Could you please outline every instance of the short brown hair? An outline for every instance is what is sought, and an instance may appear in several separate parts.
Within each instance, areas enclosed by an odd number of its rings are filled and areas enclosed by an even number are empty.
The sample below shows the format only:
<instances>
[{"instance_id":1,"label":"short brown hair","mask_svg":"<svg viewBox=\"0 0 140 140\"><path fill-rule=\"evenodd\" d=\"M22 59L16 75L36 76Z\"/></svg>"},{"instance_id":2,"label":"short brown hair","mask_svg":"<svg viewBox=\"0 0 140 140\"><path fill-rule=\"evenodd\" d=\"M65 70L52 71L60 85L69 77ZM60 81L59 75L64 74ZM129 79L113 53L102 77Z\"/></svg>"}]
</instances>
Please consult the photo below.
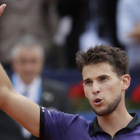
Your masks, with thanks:
<instances>
[{"instance_id":1,"label":"short brown hair","mask_svg":"<svg viewBox=\"0 0 140 140\"><path fill-rule=\"evenodd\" d=\"M104 45L96 45L94 48L93 46L88 49L87 52L77 52L76 57L76 62L78 67L81 72L82 72L84 66L89 65L90 65L102 62L108 62L113 68L119 77L120 76L121 76L125 74L129 74L129 67L128 69L129 62L128 57L127 59L125 51L122 50L118 48Z\"/></svg>"}]
</instances>

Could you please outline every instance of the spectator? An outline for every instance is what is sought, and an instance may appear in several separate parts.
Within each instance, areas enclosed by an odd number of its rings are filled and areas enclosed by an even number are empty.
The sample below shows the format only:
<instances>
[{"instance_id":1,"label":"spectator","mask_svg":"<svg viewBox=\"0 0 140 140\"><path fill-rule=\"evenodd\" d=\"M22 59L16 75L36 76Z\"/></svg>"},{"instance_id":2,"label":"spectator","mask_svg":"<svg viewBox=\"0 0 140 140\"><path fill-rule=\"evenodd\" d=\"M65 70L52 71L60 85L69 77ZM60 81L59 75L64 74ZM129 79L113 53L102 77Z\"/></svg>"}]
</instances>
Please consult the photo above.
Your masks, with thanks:
<instances>
[{"instance_id":1,"label":"spectator","mask_svg":"<svg viewBox=\"0 0 140 140\"><path fill-rule=\"evenodd\" d=\"M119 0L117 8L117 35L119 40L121 44L123 44L126 50L128 56L130 60L130 69L135 69L139 67L140 69L140 15L140 7L139 9L140 1L138 0Z\"/></svg>"},{"instance_id":2,"label":"spectator","mask_svg":"<svg viewBox=\"0 0 140 140\"><path fill-rule=\"evenodd\" d=\"M49 109L54 110L60 110L64 112L71 112L71 108L67 96L67 90L64 86L64 85L58 82L52 80L46 79L41 77L40 74L42 70L44 61L44 53L43 49L37 41L33 37L29 36L25 36L13 47L11 56L12 62L12 67L14 72L11 77L11 80L16 91L20 93L28 98L32 101ZM37 139L33 136L25 129L19 125L9 117L3 112L1 110L0 117L0 133L1 139L7 140L11 139L18 140L34 140Z\"/></svg>"}]
</instances>

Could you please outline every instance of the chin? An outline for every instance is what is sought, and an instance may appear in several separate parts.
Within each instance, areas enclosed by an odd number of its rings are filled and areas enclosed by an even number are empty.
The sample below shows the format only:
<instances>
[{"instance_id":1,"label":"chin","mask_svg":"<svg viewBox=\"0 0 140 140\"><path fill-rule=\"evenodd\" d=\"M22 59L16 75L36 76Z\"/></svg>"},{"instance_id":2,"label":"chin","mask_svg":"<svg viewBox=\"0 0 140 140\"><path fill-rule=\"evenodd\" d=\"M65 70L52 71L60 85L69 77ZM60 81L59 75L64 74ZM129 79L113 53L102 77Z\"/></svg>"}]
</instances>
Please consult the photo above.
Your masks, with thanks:
<instances>
[{"instance_id":1,"label":"chin","mask_svg":"<svg viewBox=\"0 0 140 140\"><path fill-rule=\"evenodd\" d=\"M102 112L95 112L97 116L102 116L100 117L104 116L107 116L111 114L112 113Z\"/></svg>"},{"instance_id":2,"label":"chin","mask_svg":"<svg viewBox=\"0 0 140 140\"><path fill-rule=\"evenodd\" d=\"M29 79L29 78L23 81L27 84L30 84L33 80L34 79Z\"/></svg>"},{"instance_id":3,"label":"chin","mask_svg":"<svg viewBox=\"0 0 140 140\"><path fill-rule=\"evenodd\" d=\"M105 109L98 111L100 110L92 110L97 114L95 115L102 116L107 116L113 113L116 109L116 107L112 108L105 108Z\"/></svg>"}]
</instances>

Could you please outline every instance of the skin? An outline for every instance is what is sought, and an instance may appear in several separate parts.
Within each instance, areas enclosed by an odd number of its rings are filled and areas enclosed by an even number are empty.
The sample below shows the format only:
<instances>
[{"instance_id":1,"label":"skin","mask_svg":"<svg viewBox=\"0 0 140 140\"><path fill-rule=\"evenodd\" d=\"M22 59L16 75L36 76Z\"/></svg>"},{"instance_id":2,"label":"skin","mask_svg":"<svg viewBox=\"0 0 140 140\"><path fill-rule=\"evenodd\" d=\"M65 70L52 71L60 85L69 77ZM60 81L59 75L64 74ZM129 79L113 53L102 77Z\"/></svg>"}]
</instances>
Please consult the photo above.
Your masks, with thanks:
<instances>
[{"instance_id":1,"label":"skin","mask_svg":"<svg viewBox=\"0 0 140 140\"><path fill-rule=\"evenodd\" d=\"M27 84L27 85L31 83L34 79L36 76L40 75L41 72L43 67L43 55L42 57L38 51L38 49L27 49L21 48L17 55L13 60L12 66L14 71L19 74L19 75L23 82Z\"/></svg>"},{"instance_id":2,"label":"skin","mask_svg":"<svg viewBox=\"0 0 140 140\"><path fill-rule=\"evenodd\" d=\"M100 126L104 131L108 133L113 137L116 132L127 125L132 119L132 118L127 111L125 105L125 100L124 98L125 94L125 90L129 87L131 79L129 75L124 75L120 77L116 74L112 67L107 63L99 63L97 64L84 66L82 72L84 84L84 88L85 94L89 101L93 109L98 113L97 116L98 122ZM15 92L11 83L1 64L0 65L0 108L24 127L34 135L39 138L40 114L40 110L38 105L32 102L23 96ZM114 107L114 109L111 109L110 113L107 113L108 107L110 111L111 105L117 101L117 103ZM94 98L98 98L102 101L98 104L94 103ZM5 7L5 4L4 6L0 6L0 16L1 16Z\"/></svg>"},{"instance_id":3,"label":"skin","mask_svg":"<svg viewBox=\"0 0 140 140\"><path fill-rule=\"evenodd\" d=\"M97 115L98 122L100 126L103 130L107 132L113 137L116 131L117 131L121 128L122 128L128 124L132 118L128 113L126 110L124 98L125 98L125 90L129 87L130 83L130 76L128 75L124 75L120 77L117 75L110 64L103 62L102 63L98 63L93 65L88 65L83 67L82 75L83 77L83 85L86 97L87 97L93 109ZM101 99L101 103L97 104L93 101L97 98ZM122 117L123 119L126 115L125 120L121 119ZM114 129L111 127L114 126Z\"/></svg>"},{"instance_id":4,"label":"skin","mask_svg":"<svg viewBox=\"0 0 140 140\"><path fill-rule=\"evenodd\" d=\"M4 4L0 6L0 17L1 17L6 6L6 4Z\"/></svg>"},{"instance_id":5,"label":"skin","mask_svg":"<svg viewBox=\"0 0 140 140\"><path fill-rule=\"evenodd\" d=\"M102 64L98 64L90 66L85 66L83 70L84 88L85 93L93 109L96 113L96 114L100 116L104 116L109 114L112 112L108 109L114 110L113 108L115 108L119 103L120 102L123 95L121 92L121 84L120 79L121 78L117 77L116 73L114 73L109 65L110 64L106 64L100 63ZM102 99L102 101L101 105L95 105L94 103L94 99L98 97ZM114 101L117 101L117 105L114 106ZM113 107L112 109L112 105Z\"/></svg>"}]
</instances>

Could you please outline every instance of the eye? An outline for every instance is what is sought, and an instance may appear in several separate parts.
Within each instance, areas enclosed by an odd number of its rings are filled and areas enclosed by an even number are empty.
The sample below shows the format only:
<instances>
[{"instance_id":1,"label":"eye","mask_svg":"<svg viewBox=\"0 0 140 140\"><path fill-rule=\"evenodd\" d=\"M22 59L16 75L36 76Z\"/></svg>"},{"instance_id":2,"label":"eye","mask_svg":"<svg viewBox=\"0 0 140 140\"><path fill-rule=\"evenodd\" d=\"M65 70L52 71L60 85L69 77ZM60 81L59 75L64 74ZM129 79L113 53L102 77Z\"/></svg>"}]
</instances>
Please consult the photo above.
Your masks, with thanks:
<instances>
[{"instance_id":1,"label":"eye","mask_svg":"<svg viewBox=\"0 0 140 140\"><path fill-rule=\"evenodd\" d=\"M85 85L89 85L87 86L92 85L92 81L87 81L86 80Z\"/></svg>"},{"instance_id":2,"label":"eye","mask_svg":"<svg viewBox=\"0 0 140 140\"><path fill-rule=\"evenodd\" d=\"M102 78L101 76L99 80L102 82L107 80L107 77L103 76Z\"/></svg>"}]
</instances>

